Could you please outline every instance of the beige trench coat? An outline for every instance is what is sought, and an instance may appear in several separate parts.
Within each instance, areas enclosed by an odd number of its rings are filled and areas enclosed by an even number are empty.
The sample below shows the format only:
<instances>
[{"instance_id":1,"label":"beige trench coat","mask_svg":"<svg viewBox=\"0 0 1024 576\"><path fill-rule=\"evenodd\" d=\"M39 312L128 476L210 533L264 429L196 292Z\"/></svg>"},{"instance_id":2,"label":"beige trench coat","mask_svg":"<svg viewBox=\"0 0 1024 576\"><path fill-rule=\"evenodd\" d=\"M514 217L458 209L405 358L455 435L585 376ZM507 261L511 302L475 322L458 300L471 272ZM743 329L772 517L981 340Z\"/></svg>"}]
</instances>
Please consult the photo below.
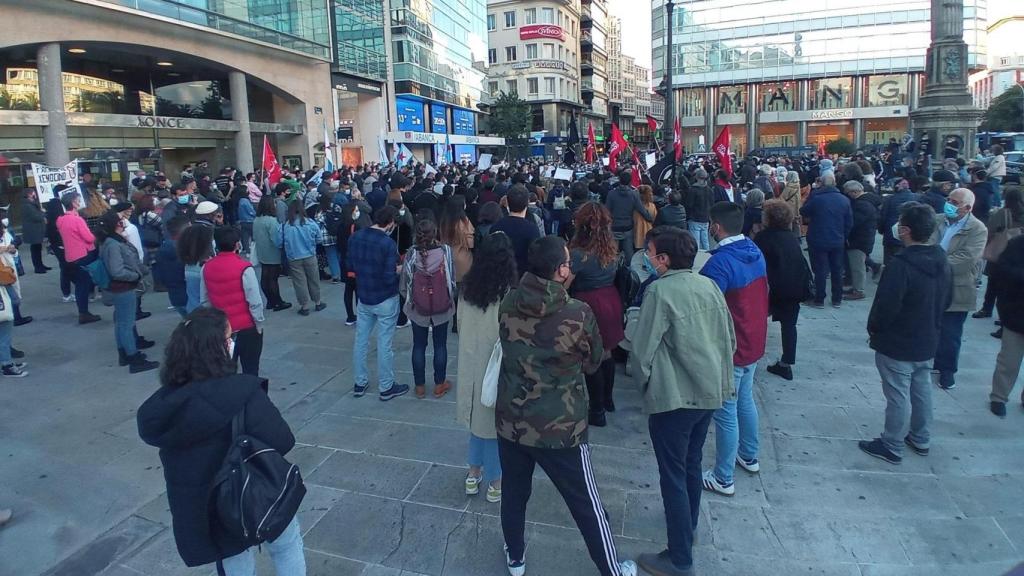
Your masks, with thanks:
<instances>
[{"instance_id":1,"label":"beige trench coat","mask_svg":"<svg viewBox=\"0 0 1024 576\"><path fill-rule=\"evenodd\" d=\"M498 340L499 332L498 312L500 300L483 310L460 299L458 306L457 318L459 335L458 356L458 374L456 399L457 407L457 419L460 424L468 427L473 435L486 439L496 439L494 407L484 407L480 402L482 387L482 381L494 344Z\"/></svg>"}]
</instances>

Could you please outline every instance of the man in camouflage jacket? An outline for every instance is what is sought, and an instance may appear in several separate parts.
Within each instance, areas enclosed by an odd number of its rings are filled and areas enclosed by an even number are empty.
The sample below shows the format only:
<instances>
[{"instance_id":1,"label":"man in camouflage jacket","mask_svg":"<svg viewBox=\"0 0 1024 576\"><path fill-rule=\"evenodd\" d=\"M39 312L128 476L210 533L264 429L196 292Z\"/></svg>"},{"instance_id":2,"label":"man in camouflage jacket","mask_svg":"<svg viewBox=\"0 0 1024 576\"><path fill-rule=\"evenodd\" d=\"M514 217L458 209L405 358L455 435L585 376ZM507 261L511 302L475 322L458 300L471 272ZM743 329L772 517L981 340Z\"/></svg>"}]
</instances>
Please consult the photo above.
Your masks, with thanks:
<instances>
[{"instance_id":1,"label":"man in camouflage jacket","mask_svg":"<svg viewBox=\"0 0 1024 576\"><path fill-rule=\"evenodd\" d=\"M531 490L535 465L539 464L558 489L569 508L602 576L635 576L637 567L630 561L619 563L607 518L594 478L587 439L588 396L583 374L595 371L601 362L603 348L595 316L587 304L570 298L563 285L571 276L569 253L563 240L554 235L534 240L528 254L528 268L517 287L504 298L499 309L500 335L503 353L495 412L502 476L501 514L509 571L515 576L525 573L525 513Z\"/></svg>"}]
</instances>

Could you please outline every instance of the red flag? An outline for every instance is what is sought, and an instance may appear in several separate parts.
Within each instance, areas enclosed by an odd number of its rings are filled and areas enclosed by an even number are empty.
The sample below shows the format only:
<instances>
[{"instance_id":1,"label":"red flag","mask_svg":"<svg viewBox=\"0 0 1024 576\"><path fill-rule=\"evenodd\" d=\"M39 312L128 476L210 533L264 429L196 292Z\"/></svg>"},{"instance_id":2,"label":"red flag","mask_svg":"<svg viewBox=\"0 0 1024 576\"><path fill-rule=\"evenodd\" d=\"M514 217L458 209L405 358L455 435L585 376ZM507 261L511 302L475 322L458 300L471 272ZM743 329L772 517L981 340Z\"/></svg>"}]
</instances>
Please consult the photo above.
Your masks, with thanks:
<instances>
[{"instance_id":1,"label":"red flag","mask_svg":"<svg viewBox=\"0 0 1024 576\"><path fill-rule=\"evenodd\" d=\"M273 187L281 180L281 168L272 149L271 148L267 137L265 134L264 139L262 157L262 166L268 182L269 186Z\"/></svg>"},{"instance_id":2,"label":"red flag","mask_svg":"<svg viewBox=\"0 0 1024 576\"><path fill-rule=\"evenodd\" d=\"M657 121L654 117L648 114L646 117L647 125L651 132L656 131L658 126Z\"/></svg>"},{"instance_id":3,"label":"red flag","mask_svg":"<svg viewBox=\"0 0 1024 576\"><path fill-rule=\"evenodd\" d=\"M631 176L631 186L635 188L641 186L641 179L640 175L641 165L635 148L629 147L632 153L632 157L635 165L632 171Z\"/></svg>"},{"instance_id":4,"label":"red flag","mask_svg":"<svg viewBox=\"0 0 1024 576\"><path fill-rule=\"evenodd\" d=\"M728 178L732 178L732 167L730 154L731 140L729 127L727 124L722 130L714 142L712 148L718 159Z\"/></svg>"},{"instance_id":5,"label":"red flag","mask_svg":"<svg viewBox=\"0 0 1024 576\"><path fill-rule=\"evenodd\" d=\"M612 127L611 141L609 147L609 168L612 173L617 172L617 155L623 151L626 147L627 143L624 138L622 133L616 124L613 122Z\"/></svg>"},{"instance_id":6,"label":"red flag","mask_svg":"<svg viewBox=\"0 0 1024 576\"><path fill-rule=\"evenodd\" d=\"M826 157L825 143L823 139L819 140L817 153L820 159Z\"/></svg>"},{"instance_id":7,"label":"red flag","mask_svg":"<svg viewBox=\"0 0 1024 576\"><path fill-rule=\"evenodd\" d=\"M595 162L596 152L596 140L593 127L592 122L588 122L588 141L585 152L585 161L589 164Z\"/></svg>"},{"instance_id":8,"label":"red flag","mask_svg":"<svg viewBox=\"0 0 1024 576\"><path fill-rule=\"evenodd\" d=\"M673 141L675 162L679 162L682 156L681 133L681 126L680 121L677 117L675 120Z\"/></svg>"}]
</instances>

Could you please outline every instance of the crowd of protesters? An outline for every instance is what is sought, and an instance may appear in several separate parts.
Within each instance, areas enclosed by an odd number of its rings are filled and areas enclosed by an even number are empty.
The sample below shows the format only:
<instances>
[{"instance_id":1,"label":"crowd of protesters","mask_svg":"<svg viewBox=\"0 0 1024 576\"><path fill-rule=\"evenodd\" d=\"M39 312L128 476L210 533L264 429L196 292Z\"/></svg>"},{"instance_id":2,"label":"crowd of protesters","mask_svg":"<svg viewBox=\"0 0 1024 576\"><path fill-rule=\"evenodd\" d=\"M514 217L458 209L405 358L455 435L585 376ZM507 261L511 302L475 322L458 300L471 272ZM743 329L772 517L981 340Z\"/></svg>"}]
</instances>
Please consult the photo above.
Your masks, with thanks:
<instances>
[{"instance_id":1,"label":"crowd of protesters","mask_svg":"<svg viewBox=\"0 0 1024 576\"><path fill-rule=\"evenodd\" d=\"M173 497L171 510L179 552L189 566L219 561L227 574L250 574L253 550L223 535L205 504L214 477L187 471L198 462L213 472L229 447L207 441L246 408L251 433L284 455L295 443L287 424L259 388L264 332L274 324L266 314L290 309L278 283L288 277L300 316L324 310L332 293L322 284L344 284L345 325L354 326L353 396L370 393L369 343L376 332L376 396L386 402L414 390L416 398L441 398L454 389L459 420L470 431L464 492L499 504L508 570L514 576L526 573L525 520L536 465L543 469L571 510L594 563L603 576L636 575L638 563L619 558L593 473L588 427L603 427L614 417L616 365L627 360L640 386L664 502L668 548L638 557L639 567L655 575L693 575L692 549L702 491L735 495L735 469L760 474L755 374L766 352L769 320L781 324L781 356L765 370L793 381L800 310L874 298L863 314L886 401L883 432L859 447L868 454L898 465L906 448L924 457L930 449L932 371L942 389L955 388L964 323L999 312L1001 347L992 379L991 412L1003 417L1024 355L1024 208L1019 187L1002 186L1005 169L1000 150L967 162L954 156L937 169L895 144L880 155L745 158L732 167L705 156L687 158L672 177L653 183L643 167L576 166L574 181L557 180L542 162L513 160L483 170L473 165L375 164L273 176L224 168L217 176L185 172L176 184L167 175L136 173L127 192L96 186L87 178L77 186L61 187L44 207L29 193L22 218L35 272L45 274L43 240L57 260L63 301L76 303L81 325L103 320L89 308L98 297L111 306L119 364L136 373L160 368L161 388L139 410L142 439L159 448ZM0 263L3 303L12 313L0 315L0 363L5 377L28 374L11 341L13 326L22 325L17 269L21 266L13 237L4 229ZM167 344L163 366L142 352L155 344L139 334L143 294L162 291L182 321ZM304 574L301 531L295 518L267 546L280 574ZM396 330L412 326L412 386L396 379L393 339ZM447 376L449 333L458 333L458 382ZM713 466L703 469L702 448L713 423L716 447ZM496 383L489 375L496 341L501 352ZM988 280L982 306L976 306L982 269ZM427 343L432 347L432 387L427 390ZM645 171L643 185L634 188L634 170ZM877 243L883 244L881 263L871 257Z\"/></svg>"}]
</instances>

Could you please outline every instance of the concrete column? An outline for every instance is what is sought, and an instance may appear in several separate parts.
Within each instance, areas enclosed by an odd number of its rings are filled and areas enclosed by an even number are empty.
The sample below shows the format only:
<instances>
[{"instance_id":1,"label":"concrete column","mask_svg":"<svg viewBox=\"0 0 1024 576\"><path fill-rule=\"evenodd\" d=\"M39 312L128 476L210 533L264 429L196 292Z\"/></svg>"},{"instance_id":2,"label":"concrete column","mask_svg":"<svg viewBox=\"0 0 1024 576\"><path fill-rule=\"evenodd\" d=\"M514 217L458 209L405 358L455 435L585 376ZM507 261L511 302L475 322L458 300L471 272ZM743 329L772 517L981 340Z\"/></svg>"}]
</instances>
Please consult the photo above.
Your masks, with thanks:
<instances>
[{"instance_id":1,"label":"concrete column","mask_svg":"<svg viewBox=\"0 0 1024 576\"><path fill-rule=\"evenodd\" d=\"M865 133L865 121L862 119L855 119L853 123L854 135L854 144L857 149L861 148L864 144L866 134Z\"/></svg>"},{"instance_id":2,"label":"concrete column","mask_svg":"<svg viewBox=\"0 0 1024 576\"><path fill-rule=\"evenodd\" d=\"M798 110L805 111L809 109L809 80L798 80L798 97L799 99ZM798 121L797 145L802 146L807 145L808 131L808 121Z\"/></svg>"},{"instance_id":3,"label":"concrete column","mask_svg":"<svg viewBox=\"0 0 1024 576\"><path fill-rule=\"evenodd\" d=\"M232 70L229 74L229 84L231 96L232 119L239 123L239 129L234 136L236 157L235 162L237 170L243 174L254 172L254 166L246 81L246 77L243 72Z\"/></svg>"},{"instance_id":4,"label":"concrete column","mask_svg":"<svg viewBox=\"0 0 1024 576\"><path fill-rule=\"evenodd\" d=\"M41 109L48 113L48 125L43 128L44 154L46 164L57 168L70 162L65 108L62 83L61 46L57 43L43 44L38 48L37 55L38 78Z\"/></svg>"},{"instance_id":5,"label":"concrete column","mask_svg":"<svg viewBox=\"0 0 1024 576\"><path fill-rule=\"evenodd\" d=\"M758 111L760 108L760 95L756 84L748 84L747 109L748 114L747 127L747 148L745 152L749 152L754 149L759 147L757 139Z\"/></svg>"},{"instance_id":6,"label":"concrete column","mask_svg":"<svg viewBox=\"0 0 1024 576\"><path fill-rule=\"evenodd\" d=\"M715 132L717 113L717 87L706 87L705 90L705 151L710 151L712 144L717 136Z\"/></svg>"}]
</instances>

